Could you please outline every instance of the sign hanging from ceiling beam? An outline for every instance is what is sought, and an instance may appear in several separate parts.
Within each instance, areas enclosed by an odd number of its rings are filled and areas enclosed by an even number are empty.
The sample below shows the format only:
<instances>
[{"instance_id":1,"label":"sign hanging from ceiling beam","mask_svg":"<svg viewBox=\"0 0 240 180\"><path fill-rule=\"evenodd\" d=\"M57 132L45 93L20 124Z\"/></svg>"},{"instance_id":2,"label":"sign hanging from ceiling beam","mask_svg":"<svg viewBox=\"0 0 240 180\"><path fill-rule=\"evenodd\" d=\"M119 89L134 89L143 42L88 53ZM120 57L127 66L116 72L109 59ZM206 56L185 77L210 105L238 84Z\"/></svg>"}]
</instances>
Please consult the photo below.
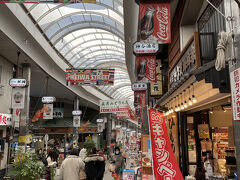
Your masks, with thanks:
<instances>
[{"instance_id":1,"label":"sign hanging from ceiling beam","mask_svg":"<svg viewBox=\"0 0 240 180\"><path fill-rule=\"evenodd\" d=\"M89 86L94 85L98 86L105 85L114 85L114 75L115 69L76 69L78 70L72 69L67 69L66 72L66 80L67 86L80 86L85 85Z\"/></svg>"}]
</instances>

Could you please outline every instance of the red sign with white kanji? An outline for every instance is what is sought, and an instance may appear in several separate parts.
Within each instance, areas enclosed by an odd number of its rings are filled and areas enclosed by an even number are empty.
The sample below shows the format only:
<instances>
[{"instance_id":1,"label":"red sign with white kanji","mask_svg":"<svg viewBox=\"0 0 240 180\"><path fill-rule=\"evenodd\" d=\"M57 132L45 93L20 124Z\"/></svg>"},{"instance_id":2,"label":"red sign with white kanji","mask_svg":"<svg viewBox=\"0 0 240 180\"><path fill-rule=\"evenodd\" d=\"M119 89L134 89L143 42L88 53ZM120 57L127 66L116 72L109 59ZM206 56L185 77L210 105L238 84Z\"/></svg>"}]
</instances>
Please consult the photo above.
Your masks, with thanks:
<instances>
[{"instance_id":1,"label":"red sign with white kanji","mask_svg":"<svg viewBox=\"0 0 240 180\"><path fill-rule=\"evenodd\" d=\"M240 72L240 68L237 69L230 73L231 90L232 96L232 103L233 115L233 119L237 121L240 121L240 91L239 91L240 89L239 84L240 84L239 80Z\"/></svg>"},{"instance_id":2,"label":"red sign with white kanji","mask_svg":"<svg viewBox=\"0 0 240 180\"><path fill-rule=\"evenodd\" d=\"M163 113L150 109L149 110L149 117L150 131L151 137L152 153L153 161L154 173L155 179L160 180L183 180L183 177L179 168L171 147L171 143L168 134Z\"/></svg>"}]
</instances>

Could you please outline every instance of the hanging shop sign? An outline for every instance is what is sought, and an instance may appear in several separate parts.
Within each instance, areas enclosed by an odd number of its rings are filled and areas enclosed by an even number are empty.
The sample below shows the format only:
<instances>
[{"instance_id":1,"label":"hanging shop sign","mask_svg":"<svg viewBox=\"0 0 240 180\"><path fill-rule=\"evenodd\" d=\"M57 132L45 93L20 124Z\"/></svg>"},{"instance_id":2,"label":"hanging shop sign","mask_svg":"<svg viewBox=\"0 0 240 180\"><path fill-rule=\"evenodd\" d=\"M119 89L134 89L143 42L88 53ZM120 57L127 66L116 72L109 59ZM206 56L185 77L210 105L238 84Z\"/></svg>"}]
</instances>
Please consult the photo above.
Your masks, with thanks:
<instances>
[{"instance_id":1,"label":"hanging shop sign","mask_svg":"<svg viewBox=\"0 0 240 180\"><path fill-rule=\"evenodd\" d=\"M28 134L28 135L23 136L19 136L18 141L20 143L31 144L32 142L32 136Z\"/></svg>"},{"instance_id":2,"label":"hanging shop sign","mask_svg":"<svg viewBox=\"0 0 240 180\"><path fill-rule=\"evenodd\" d=\"M150 90L151 96L157 96L162 95L163 91L162 90L162 73L160 68L161 66L161 61L162 60L158 59L156 61L156 69L157 81L155 82L151 82L150 85Z\"/></svg>"},{"instance_id":3,"label":"hanging shop sign","mask_svg":"<svg viewBox=\"0 0 240 180\"><path fill-rule=\"evenodd\" d=\"M103 123L105 121L102 119L97 119L97 121L96 119L97 123Z\"/></svg>"},{"instance_id":4,"label":"hanging shop sign","mask_svg":"<svg viewBox=\"0 0 240 180\"><path fill-rule=\"evenodd\" d=\"M11 80L10 78L9 85L12 87L26 87L27 85L27 80L22 78L21 79L19 78L12 78Z\"/></svg>"},{"instance_id":5,"label":"hanging shop sign","mask_svg":"<svg viewBox=\"0 0 240 180\"><path fill-rule=\"evenodd\" d=\"M53 119L53 104L44 104L44 106L46 109L43 114L43 119Z\"/></svg>"},{"instance_id":6,"label":"hanging shop sign","mask_svg":"<svg viewBox=\"0 0 240 180\"><path fill-rule=\"evenodd\" d=\"M136 55L139 54L154 54L158 52L159 48L157 43L151 43L139 42L135 42L133 46L133 50Z\"/></svg>"},{"instance_id":7,"label":"hanging shop sign","mask_svg":"<svg viewBox=\"0 0 240 180\"><path fill-rule=\"evenodd\" d=\"M70 86L92 85L98 85L96 86L105 85L114 85L114 74L115 70L113 69L75 69L77 70L71 69L67 69L66 72L66 77L67 85Z\"/></svg>"},{"instance_id":8,"label":"hanging shop sign","mask_svg":"<svg viewBox=\"0 0 240 180\"><path fill-rule=\"evenodd\" d=\"M103 132L104 126L104 124L100 123L97 124L98 128L98 132Z\"/></svg>"},{"instance_id":9,"label":"hanging shop sign","mask_svg":"<svg viewBox=\"0 0 240 180\"><path fill-rule=\"evenodd\" d=\"M13 88L12 91L12 108L15 109L24 109L25 97L25 88Z\"/></svg>"},{"instance_id":10,"label":"hanging shop sign","mask_svg":"<svg viewBox=\"0 0 240 180\"><path fill-rule=\"evenodd\" d=\"M19 128L20 118L20 109L13 109L12 120L13 123L15 128Z\"/></svg>"},{"instance_id":11,"label":"hanging shop sign","mask_svg":"<svg viewBox=\"0 0 240 180\"><path fill-rule=\"evenodd\" d=\"M159 44L163 44L170 43L171 41L171 36L170 7L170 3L140 3L140 30L141 40L144 40L148 42L156 42Z\"/></svg>"},{"instance_id":12,"label":"hanging shop sign","mask_svg":"<svg viewBox=\"0 0 240 180\"><path fill-rule=\"evenodd\" d=\"M147 81L156 82L156 56L137 56L136 59L137 71L137 75L138 81L144 80Z\"/></svg>"},{"instance_id":13,"label":"hanging shop sign","mask_svg":"<svg viewBox=\"0 0 240 180\"><path fill-rule=\"evenodd\" d=\"M81 126L80 121L81 117L79 116L73 116L73 127L80 127Z\"/></svg>"},{"instance_id":14,"label":"hanging shop sign","mask_svg":"<svg viewBox=\"0 0 240 180\"><path fill-rule=\"evenodd\" d=\"M100 103L100 113L105 113L122 112L127 112L128 110L128 106L129 104L128 99L123 99L121 100L101 100Z\"/></svg>"},{"instance_id":15,"label":"hanging shop sign","mask_svg":"<svg viewBox=\"0 0 240 180\"><path fill-rule=\"evenodd\" d=\"M82 113L82 111L80 110L73 110L72 113L73 116L80 116Z\"/></svg>"},{"instance_id":16,"label":"hanging shop sign","mask_svg":"<svg viewBox=\"0 0 240 180\"><path fill-rule=\"evenodd\" d=\"M64 116L64 108L53 108L53 118L63 118Z\"/></svg>"},{"instance_id":17,"label":"hanging shop sign","mask_svg":"<svg viewBox=\"0 0 240 180\"><path fill-rule=\"evenodd\" d=\"M0 126L12 126L12 115L10 114L6 114L0 113Z\"/></svg>"},{"instance_id":18,"label":"hanging shop sign","mask_svg":"<svg viewBox=\"0 0 240 180\"><path fill-rule=\"evenodd\" d=\"M117 112L116 115L118 119L119 120L123 118L129 118L129 113L127 112Z\"/></svg>"},{"instance_id":19,"label":"hanging shop sign","mask_svg":"<svg viewBox=\"0 0 240 180\"><path fill-rule=\"evenodd\" d=\"M123 176L123 180L134 180L135 176L135 171L133 170L128 169L124 169L123 171L122 178Z\"/></svg>"},{"instance_id":20,"label":"hanging shop sign","mask_svg":"<svg viewBox=\"0 0 240 180\"><path fill-rule=\"evenodd\" d=\"M240 68L239 68L231 72L230 73L231 90L232 98L232 105L233 115L233 119L236 121L240 121L240 91L239 93L240 87L239 89L240 85Z\"/></svg>"},{"instance_id":21,"label":"hanging shop sign","mask_svg":"<svg viewBox=\"0 0 240 180\"><path fill-rule=\"evenodd\" d=\"M143 91L147 90L147 84L145 83L134 83L132 86L132 90L135 91Z\"/></svg>"},{"instance_id":22,"label":"hanging shop sign","mask_svg":"<svg viewBox=\"0 0 240 180\"><path fill-rule=\"evenodd\" d=\"M170 87L174 86L181 78L182 77L188 73L189 73L197 68L200 64L199 58L200 59L197 47L199 46L197 43L198 41L194 35L191 39L190 42L186 48L182 51L177 63L172 69L170 69L169 77L170 81Z\"/></svg>"},{"instance_id":23,"label":"hanging shop sign","mask_svg":"<svg viewBox=\"0 0 240 180\"><path fill-rule=\"evenodd\" d=\"M47 103L52 103L56 101L56 98L51 96L44 96L46 97L42 97L42 103L46 104Z\"/></svg>"},{"instance_id":24,"label":"hanging shop sign","mask_svg":"<svg viewBox=\"0 0 240 180\"><path fill-rule=\"evenodd\" d=\"M150 129L151 139L152 151L153 163L154 173L155 179L162 180L170 179L175 180L183 180L183 178L174 155L171 147L171 143L169 139L165 121L164 116L163 114L157 111L150 109L149 110L149 119Z\"/></svg>"},{"instance_id":25,"label":"hanging shop sign","mask_svg":"<svg viewBox=\"0 0 240 180\"><path fill-rule=\"evenodd\" d=\"M135 107L140 106L142 108L146 108L146 92L139 91L135 91L134 94L134 105Z\"/></svg>"}]
</instances>

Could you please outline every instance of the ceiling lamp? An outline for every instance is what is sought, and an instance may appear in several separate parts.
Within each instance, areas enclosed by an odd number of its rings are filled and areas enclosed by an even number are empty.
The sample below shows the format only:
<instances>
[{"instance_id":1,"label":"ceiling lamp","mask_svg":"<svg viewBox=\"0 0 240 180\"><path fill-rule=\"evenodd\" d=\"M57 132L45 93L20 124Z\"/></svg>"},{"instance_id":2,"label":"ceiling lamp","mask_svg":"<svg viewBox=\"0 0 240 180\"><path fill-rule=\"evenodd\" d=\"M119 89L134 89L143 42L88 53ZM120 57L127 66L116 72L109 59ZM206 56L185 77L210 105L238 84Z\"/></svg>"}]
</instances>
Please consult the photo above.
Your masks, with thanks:
<instances>
[{"instance_id":1,"label":"ceiling lamp","mask_svg":"<svg viewBox=\"0 0 240 180\"><path fill-rule=\"evenodd\" d=\"M193 88L193 92L192 99L193 103L196 103L197 101L196 97L195 99L194 90L194 84L192 84Z\"/></svg>"},{"instance_id":2,"label":"ceiling lamp","mask_svg":"<svg viewBox=\"0 0 240 180\"><path fill-rule=\"evenodd\" d=\"M180 93L181 97L181 110L184 110L183 99L183 97L182 99L183 95L184 94Z\"/></svg>"},{"instance_id":3,"label":"ceiling lamp","mask_svg":"<svg viewBox=\"0 0 240 180\"><path fill-rule=\"evenodd\" d=\"M187 108L188 106L186 99L186 91L184 89L184 100L185 98L184 104L184 108Z\"/></svg>"}]
</instances>

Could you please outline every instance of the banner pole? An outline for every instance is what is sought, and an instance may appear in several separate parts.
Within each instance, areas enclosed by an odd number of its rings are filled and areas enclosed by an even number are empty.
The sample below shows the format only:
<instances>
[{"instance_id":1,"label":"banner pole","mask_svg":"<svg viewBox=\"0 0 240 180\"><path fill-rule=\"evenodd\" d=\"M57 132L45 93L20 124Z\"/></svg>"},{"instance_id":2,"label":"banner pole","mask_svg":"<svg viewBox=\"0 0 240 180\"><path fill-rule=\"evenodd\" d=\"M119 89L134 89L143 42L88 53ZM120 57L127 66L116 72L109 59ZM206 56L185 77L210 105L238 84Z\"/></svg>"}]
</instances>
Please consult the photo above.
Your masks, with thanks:
<instances>
[{"instance_id":1,"label":"banner pole","mask_svg":"<svg viewBox=\"0 0 240 180\"><path fill-rule=\"evenodd\" d=\"M151 147L152 155L153 155L153 152L152 149L153 151L152 147L152 143L151 138L152 140L151 135L150 123L149 118L149 107L147 104L147 112L148 110L147 114L149 127L150 140L151 144L150 143ZM153 169L152 167L153 171L153 180L155 180L155 176L154 169L153 157L152 158L152 165Z\"/></svg>"}]
</instances>

